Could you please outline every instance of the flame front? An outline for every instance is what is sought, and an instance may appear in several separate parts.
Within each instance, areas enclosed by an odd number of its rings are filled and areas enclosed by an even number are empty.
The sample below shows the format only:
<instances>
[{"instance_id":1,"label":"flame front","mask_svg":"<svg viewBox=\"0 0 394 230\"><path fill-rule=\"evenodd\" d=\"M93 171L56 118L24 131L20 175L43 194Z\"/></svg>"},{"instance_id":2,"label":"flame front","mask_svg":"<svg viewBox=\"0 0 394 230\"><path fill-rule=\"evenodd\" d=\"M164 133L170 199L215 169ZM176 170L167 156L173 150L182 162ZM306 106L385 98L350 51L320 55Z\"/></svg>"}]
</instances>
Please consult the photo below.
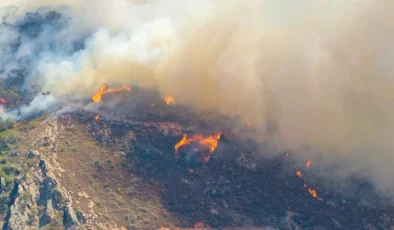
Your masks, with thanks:
<instances>
[{"instance_id":1,"label":"flame front","mask_svg":"<svg viewBox=\"0 0 394 230\"><path fill-rule=\"evenodd\" d=\"M100 116L98 115L96 115L94 119L97 121L99 120Z\"/></svg>"},{"instance_id":2,"label":"flame front","mask_svg":"<svg viewBox=\"0 0 394 230\"><path fill-rule=\"evenodd\" d=\"M175 98L171 95L167 93L164 99L167 105L174 105L175 103Z\"/></svg>"},{"instance_id":3,"label":"flame front","mask_svg":"<svg viewBox=\"0 0 394 230\"><path fill-rule=\"evenodd\" d=\"M307 188L307 190L312 197L320 201L323 199L319 197L316 190L307 186L305 182L304 185L303 185L306 190ZM302 171L298 170L297 169L296 174L299 178L303 179L303 175ZM309 161L306 163L310 162L311 164L311 161Z\"/></svg>"},{"instance_id":4,"label":"flame front","mask_svg":"<svg viewBox=\"0 0 394 230\"><path fill-rule=\"evenodd\" d=\"M211 135L206 137L203 137L201 134L190 137L189 139L185 133L183 137L174 147L174 148L177 153L179 149L183 146L185 146L193 142L197 142L208 149L211 155L217 147L219 141L221 136L221 132L220 132L215 135ZM210 157L210 154L208 157L207 155L204 159L205 162L209 161Z\"/></svg>"},{"instance_id":5,"label":"flame front","mask_svg":"<svg viewBox=\"0 0 394 230\"><path fill-rule=\"evenodd\" d=\"M308 160L305 165L306 168L310 168L312 163L312 161L310 160Z\"/></svg>"},{"instance_id":6,"label":"flame front","mask_svg":"<svg viewBox=\"0 0 394 230\"><path fill-rule=\"evenodd\" d=\"M308 188L308 191L312 197L318 200L322 200L323 199L319 197L315 189L311 188Z\"/></svg>"},{"instance_id":7,"label":"flame front","mask_svg":"<svg viewBox=\"0 0 394 230\"><path fill-rule=\"evenodd\" d=\"M296 171L296 175L301 178L303 178L303 173L300 171Z\"/></svg>"},{"instance_id":8,"label":"flame front","mask_svg":"<svg viewBox=\"0 0 394 230\"><path fill-rule=\"evenodd\" d=\"M0 99L0 103L5 104L7 103L7 100L5 98L1 97Z\"/></svg>"},{"instance_id":9,"label":"flame front","mask_svg":"<svg viewBox=\"0 0 394 230\"><path fill-rule=\"evenodd\" d=\"M103 94L108 93L115 92L126 91L130 91L132 90L131 87L127 86L122 86L118 88L112 89L108 88L108 86L106 85L102 85L100 88L100 90L96 92L96 94L92 97L92 101L95 103L99 103L101 100Z\"/></svg>"}]
</instances>

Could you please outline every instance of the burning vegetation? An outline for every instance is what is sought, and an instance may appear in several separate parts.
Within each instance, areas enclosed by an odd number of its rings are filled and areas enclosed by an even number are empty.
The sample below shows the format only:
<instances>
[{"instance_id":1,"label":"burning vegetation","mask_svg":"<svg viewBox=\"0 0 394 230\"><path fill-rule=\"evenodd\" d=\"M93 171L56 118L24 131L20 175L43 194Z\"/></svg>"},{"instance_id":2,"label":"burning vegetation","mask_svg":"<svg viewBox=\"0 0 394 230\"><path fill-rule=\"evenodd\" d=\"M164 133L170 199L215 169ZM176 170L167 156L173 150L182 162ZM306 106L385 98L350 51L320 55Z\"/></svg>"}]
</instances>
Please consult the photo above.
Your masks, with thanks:
<instances>
[{"instance_id":1,"label":"burning vegetation","mask_svg":"<svg viewBox=\"0 0 394 230\"><path fill-rule=\"evenodd\" d=\"M92 98L92 100L94 103L98 103L100 102L103 95L107 93L117 92L124 91L131 91L132 89L131 87L127 86L123 86L116 88L112 89L110 88L106 85L102 85L99 91L98 90Z\"/></svg>"},{"instance_id":2,"label":"burning vegetation","mask_svg":"<svg viewBox=\"0 0 394 230\"><path fill-rule=\"evenodd\" d=\"M178 153L179 149L187 146L192 143L197 143L204 148L208 150L208 154L204 157L204 162L208 162L212 153L214 152L217 147L219 141L221 136L221 132L217 132L219 133L205 137L201 134L193 136L188 138L186 133L183 137L174 147L176 153Z\"/></svg>"},{"instance_id":3,"label":"burning vegetation","mask_svg":"<svg viewBox=\"0 0 394 230\"><path fill-rule=\"evenodd\" d=\"M299 178L303 178L303 174L299 169L298 171L297 169L296 174Z\"/></svg>"},{"instance_id":4,"label":"burning vegetation","mask_svg":"<svg viewBox=\"0 0 394 230\"><path fill-rule=\"evenodd\" d=\"M304 189L306 189L311 196L316 199L320 201L322 200L322 198L318 196L317 192L316 190L312 188L307 186L305 182L304 184ZM302 171L300 170L296 170L295 174L300 178L303 179L304 175ZM308 160L305 165L305 166L307 169L311 167L312 160Z\"/></svg>"},{"instance_id":5,"label":"burning vegetation","mask_svg":"<svg viewBox=\"0 0 394 230\"><path fill-rule=\"evenodd\" d=\"M174 105L175 103L175 98L171 95L167 93L164 98L164 102L165 101L167 105Z\"/></svg>"},{"instance_id":6,"label":"burning vegetation","mask_svg":"<svg viewBox=\"0 0 394 230\"><path fill-rule=\"evenodd\" d=\"M306 168L310 168L312 163L312 161L310 160L308 160L305 165Z\"/></svg>"},{"instance_id":7,"label":"burning vegetation","mask_svg":"<svg viewBox=\"0 0 394 230\"><path fill-rule=\"evenodd\" d=\"M315 189L311 188L308 188L308 191L311 196L316 199L321 201L323 199L319 197Z\"/></svg>"},{"instance_id":8,"label":"burning vegetation","mask_svg":"<svg viewBox=\"0 0 394 230\"><path fill-rule=\"evenodd\" d=\"M247 126L249 130L254 130L254 128L250 121L248 119L246 122L246 126Z\"/></svg>"}]
</instances>

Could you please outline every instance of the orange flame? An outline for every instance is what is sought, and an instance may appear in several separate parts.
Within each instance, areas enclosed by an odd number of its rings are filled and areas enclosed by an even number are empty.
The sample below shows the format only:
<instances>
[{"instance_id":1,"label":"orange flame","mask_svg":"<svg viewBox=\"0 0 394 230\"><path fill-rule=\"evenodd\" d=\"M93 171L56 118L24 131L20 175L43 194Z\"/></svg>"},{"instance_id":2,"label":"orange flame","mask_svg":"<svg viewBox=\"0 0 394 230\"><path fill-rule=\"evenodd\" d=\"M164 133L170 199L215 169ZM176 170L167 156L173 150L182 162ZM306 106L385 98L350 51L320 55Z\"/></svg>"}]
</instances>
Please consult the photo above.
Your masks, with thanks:
<instances>
[{"instance_id":1,"label":"orange flame","mask_svg":"<svg viewBox=\"0 0 394 230\"><path fill-rule=\"evenodd\" d=\"M99 115L96 115L94 119L97 121L101 118L100 117Z\"/></svg>"},{"instance_id":2,"label":"orange flame","mask_svg":"<svg viewBox=\"0 0 394 230\"><path fill-rule=\"evenodd\" d=\"M211 135L206 137L203 137L201 134L193 136L189 138L188 138L186 134L185 133L183 137L174 147L174 148L177 153L179 149L183 146L185 146L193 142L197 142L203 146L209 149L210 154L212 154L217 147L219 141L221 136L221 132L220 132L215 135ZM210 155L209 155L205 157L204 156L204 161L207 162L209 161L210 157Z\"/></svg>"},{"instance_id":3,"label":"orange flame","mask_svg":"<svg viewBox=\"0 0 394 230\"><path fill-rule=\"evenodd\" d=\"M130 91L132 90L131 87L126 86L122 86L118 88L112 89L108 88L108 86L104 85L102 85L99 91L97 91L95 95L92 97L92 101L95 103L99 103L101 100L102 95L106 93L117 92L123 91L125 90Z\"/></svg>"},{"instance_id":4,"label":"orange flame","mask_svg":"<svg viewBox=\"0 0 394 230\"><path fill-rule=\"evenodd\" d=\"M20 124L19 123L15 123L13 126L13 128L16 128L20 126Z\"/></svg>"},{"instance_id":5,"label":"orange flame","mask_svg":"<svg viewBox=\"0 0 394 230\"><path fill-rule=\"evenodd\" d=\"M246 126L249 128L247 129L254 130L254 128L249 120L246 121Z\"/></svg>"},{"instance_id":6,"label":"orange flame","mask_svg":"<svg viewBox=\"0 0 394 230\"><path fill-rule=\"evenodd\" d=\"M167 105L174 105L175 103L175 98L171 95L167 93L164 99Z\"/></svg>"},{"instance_id":7,"label":"orange flame","mask_svg":"<svg viewBox=\"0 0 394 230\"><path fill-rule=\"evenodd\" d=\"M0 103L5 104L8 102L5 98L1 97L0 99Z\"/></svg>"},{"instance_id":8,"label":"orange flame","mask_svg":"<svg viewBox=\"0 0 394 230\"><path fill-rule=\"evenodd\" d=\"M312 161L310 160L308 160L305 165L306 168L310 168L312 163Z\"/></svg>"},{"instance_id":9,"label":"orange flame","mask_svg":"<svg viewBox=\"0 0 394 230\"><path fill-rule=\"evenodd\" d=\"M300 171L296 171L296 175L300 178L303 178L303 173Z\"/></svg>"},{"instance_id":10,"label":"orange flame","mask_svg":"<svg viewBox=\"0 0 394 230\"><path fill-rule=\"evenodd\" d=\"M319 197L315 189L311 188L308 188L308 191L312 197L318 200L322 200L323 199Z\"/></svg>"}]
</instances>

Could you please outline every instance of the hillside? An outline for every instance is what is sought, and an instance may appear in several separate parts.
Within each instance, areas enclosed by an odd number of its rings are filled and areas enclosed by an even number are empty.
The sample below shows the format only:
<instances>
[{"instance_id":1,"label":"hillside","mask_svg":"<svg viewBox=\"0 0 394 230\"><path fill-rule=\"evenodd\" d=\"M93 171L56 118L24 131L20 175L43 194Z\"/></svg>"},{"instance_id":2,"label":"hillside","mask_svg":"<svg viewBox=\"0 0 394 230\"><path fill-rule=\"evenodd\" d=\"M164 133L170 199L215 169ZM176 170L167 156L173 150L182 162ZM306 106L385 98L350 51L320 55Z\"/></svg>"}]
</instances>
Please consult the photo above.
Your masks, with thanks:
<instances>
[{"instance_id":1,"label":"hillside","mask_svg":"<svg viewBox=\"0 0 394 230\"><path fill-rule=\"evenodd\" d=\"M214 113L196 114L182 106L168 105L158 97L150 96L138 97L141 91L107 95L97 107L99 114L79 109L58 114L44 114L33 120L22 122L0 134L3 145L1 155L1 216L4 229L192 229L198 229L204 226L214 229L386 229L393 226L394 209L390 202L378 196L368 184L359 179L328 182L313 176L313 163L300 168L289 153L280 153L272 157L264 156L257 147L259 143L233 133L229 127L230 122ZM191 138L198 133L204 138L219 132L220 136L215 150L209 153L204 144L193 143L190 148L182 146L177 153L173 147L185 136ZM123 99L118 102L119 110L107 109L114 104L108 102L115 97ZM126 103L134 112L127 111ZM254 133L245 127L245 133ZM296 168L303 174L296 174Z\"/></svg>"}]
</instances>

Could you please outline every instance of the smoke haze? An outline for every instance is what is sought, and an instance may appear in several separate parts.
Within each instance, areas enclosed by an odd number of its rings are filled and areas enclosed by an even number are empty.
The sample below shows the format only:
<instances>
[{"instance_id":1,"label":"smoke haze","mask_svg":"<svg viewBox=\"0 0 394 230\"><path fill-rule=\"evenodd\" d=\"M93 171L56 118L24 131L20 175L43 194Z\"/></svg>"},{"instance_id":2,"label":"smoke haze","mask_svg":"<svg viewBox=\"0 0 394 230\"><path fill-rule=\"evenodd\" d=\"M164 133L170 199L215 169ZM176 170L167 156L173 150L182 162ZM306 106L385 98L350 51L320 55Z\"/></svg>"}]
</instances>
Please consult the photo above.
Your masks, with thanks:
<instances>
[{"instance_id":1,"label":"smoke haze","mask_svg":"<svg viewBox=\"0 0 394 230\"><path fill-rule=\"evenodd\" d=\"M308 157L322 156L328 161L343 161L344 173L363 172L370 176L377 185L383 188L393 188L392 182L388 179L394 177L394 146L391 135L394 125L394 69L392 65L394 44L394 24L391 19L394 3L387 1L362 0L356 1L325 1L253 0L247 1L199 0L92 1L12 1L5 1L2 5L13 4L20 8L4 8L0 38L1 53L0 68L4 78L13 77L14 71L23 69L27 76L24 87L28 88L36 84L56 97L76 94L83 98L89 98L102 84L133 85L156 89L163 94L168 91L176 98L177 102L201 109L216 109L228 115L240 115L243 121L249 120L266 138L286 149L292 149L303 157L304 146L308 145ZM290 131L296 134L289 139Z\"/></svg>"}]
</instances>

